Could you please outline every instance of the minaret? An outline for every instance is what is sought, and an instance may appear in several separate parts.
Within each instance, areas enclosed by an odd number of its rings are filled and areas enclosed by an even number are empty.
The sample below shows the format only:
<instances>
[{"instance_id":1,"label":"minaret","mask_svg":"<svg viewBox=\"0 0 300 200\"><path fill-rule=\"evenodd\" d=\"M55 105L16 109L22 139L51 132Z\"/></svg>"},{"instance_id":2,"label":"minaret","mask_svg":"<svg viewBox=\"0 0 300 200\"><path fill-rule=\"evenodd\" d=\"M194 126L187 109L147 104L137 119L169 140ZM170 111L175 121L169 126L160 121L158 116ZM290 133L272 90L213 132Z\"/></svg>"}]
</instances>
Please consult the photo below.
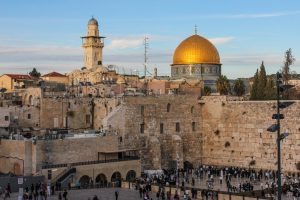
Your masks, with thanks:
<instances>
[{"instance_id":1,"label":"minaret","mask_svg":"<svg viewBox=\"0 0 300 200\"><path fill-rule=\"evenodd\" d=\"M91 69L100 66L102 66L102 50L104 46L104 38L106 37L100 37L99 34L98 24L97 20L92 17L89 21L88 23L88 27L87 36L81 37L82 39L82 46L84 50L84 65L87 69Z\"/></svg>"}]
</instances>

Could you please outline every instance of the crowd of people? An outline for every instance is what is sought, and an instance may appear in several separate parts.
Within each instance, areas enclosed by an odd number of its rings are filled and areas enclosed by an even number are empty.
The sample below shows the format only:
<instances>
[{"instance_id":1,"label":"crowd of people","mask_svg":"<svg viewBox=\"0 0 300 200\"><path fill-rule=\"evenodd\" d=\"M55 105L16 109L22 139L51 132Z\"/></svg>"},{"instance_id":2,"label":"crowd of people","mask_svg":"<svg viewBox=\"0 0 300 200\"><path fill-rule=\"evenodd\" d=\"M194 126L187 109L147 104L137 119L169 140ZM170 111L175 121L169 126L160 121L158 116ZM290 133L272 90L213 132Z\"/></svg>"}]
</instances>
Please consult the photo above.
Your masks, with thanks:
<instances>
[{"instance_id":1,"label":"crowd of people","mask_svg":"<svg viewBox=\"0 0 300 200\"><path fill-rule=\"evenodd\" d=\"M201 195L208 198L209 197L214 196L220 191L234 193L242 193L251 192L255 190L261 192L260 196L265 196L266 194L275 195L277 187L277 172L270 170L258 170L249 168L233 167L225 167L215 166L201 165L196 168L183 170L183 169L177 171L174 169L164 170L158 173L149 173L144 175L142 180L147 184L155 184L159 186L159 191L156 195L157 199L171 199L169 193L164 191L164 187L169 186L178 186L183 192L186 188L190 189L191 194L191 198L196 197L198 190L201 190ZM300 191L299 174L292 174L289 176L282 175L283 194L292 197L300 197ZM203 182L206 182L206 187L203 187ZM188 194L186 199L190 198Z\"/></svg>"}]
</instances>

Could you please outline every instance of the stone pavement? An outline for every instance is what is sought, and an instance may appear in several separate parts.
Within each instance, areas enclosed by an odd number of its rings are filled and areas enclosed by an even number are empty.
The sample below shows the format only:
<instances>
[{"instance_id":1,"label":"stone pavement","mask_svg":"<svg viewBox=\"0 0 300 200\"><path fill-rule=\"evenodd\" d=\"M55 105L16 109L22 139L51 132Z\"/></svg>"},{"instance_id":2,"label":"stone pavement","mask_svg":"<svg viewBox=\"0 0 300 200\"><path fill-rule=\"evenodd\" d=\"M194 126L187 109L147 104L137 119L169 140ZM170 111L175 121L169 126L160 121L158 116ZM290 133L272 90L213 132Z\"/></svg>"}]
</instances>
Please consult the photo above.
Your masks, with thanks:
<instances>
[{"instance_id":1,"label":"stone pavement","mask_svg":"<svg viewBox=\"0 0 300 200\"><path fill-rule=\"evenodd\" d=\"M115 191L118 190L119 192L119 196L118 200L136 200L140 199L139 196L139 192L134 190L118 188L101 188L99 189L90 189L70 190L68 192L68 200L88 200L88 198L92 199L96 194L98 196L99 200L115 200ZM58 200L58 195L57 197L57 192L56 195L48 197L47 200ZM13 193L11 199L12 200L16 200L18 199L18 195L17 193ZM150 198L151 196L154 200L155 194L151 194Z\"/></svg>"}]
</instances>

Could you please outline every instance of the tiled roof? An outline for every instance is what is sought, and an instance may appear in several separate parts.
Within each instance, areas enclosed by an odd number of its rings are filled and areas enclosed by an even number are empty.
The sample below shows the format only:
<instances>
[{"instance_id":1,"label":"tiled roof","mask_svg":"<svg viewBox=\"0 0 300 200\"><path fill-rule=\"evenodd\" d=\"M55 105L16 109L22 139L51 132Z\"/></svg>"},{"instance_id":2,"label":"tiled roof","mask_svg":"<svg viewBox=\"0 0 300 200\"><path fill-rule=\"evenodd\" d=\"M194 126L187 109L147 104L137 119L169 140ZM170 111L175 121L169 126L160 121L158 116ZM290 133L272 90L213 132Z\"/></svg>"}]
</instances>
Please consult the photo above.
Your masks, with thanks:
<instances>
[{"instance_id":1,"label":"tiled roof","mask_svg":"<svg viewBox=\"0 0 300 200\"><path fill-rule=\"evenodd\" d=\"M22 74L3 74L6 75L12 78L13 79L33 79L30 75Z\"/></svg>"}]
</instances>

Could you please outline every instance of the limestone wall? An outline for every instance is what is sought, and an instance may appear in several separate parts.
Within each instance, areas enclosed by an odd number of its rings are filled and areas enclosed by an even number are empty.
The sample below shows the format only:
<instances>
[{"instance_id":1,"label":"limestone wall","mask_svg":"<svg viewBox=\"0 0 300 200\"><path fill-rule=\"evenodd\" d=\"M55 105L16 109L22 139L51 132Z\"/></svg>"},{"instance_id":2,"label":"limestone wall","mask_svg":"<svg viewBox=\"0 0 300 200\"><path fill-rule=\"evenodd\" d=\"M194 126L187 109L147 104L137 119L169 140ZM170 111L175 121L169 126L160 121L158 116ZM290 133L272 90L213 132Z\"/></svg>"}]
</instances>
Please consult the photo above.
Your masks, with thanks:
<instances>
[{"instance_id":1,"label":"limestone wall","mask_svg":"<svg viewBox=\"0 0 300 200\"><path fill-rule=\"evenodd\" d=\"M181 160L199 163L201 159L201 137L200 110L200 106L197 102L197 98L193 96L180 96L164 95L156 97L151 96L141 97L126 97L120 107L118 112L112 114L106 121L113 129L116 128L119 132L119 136L123 136L123 148L139 148L141 152L142 165L143 169L154 169L161 163L161 168L167 168L170 162L176 160L177 151ZM178 136L178 144L172 139L174 135ZM179 123L180 130L176 131L176 123ZM195 126L194 131L192 128L192 122L195 122ZM143 133L141 133L141 126L145 127ZM190 145L182 146L183 142L185 144L194 144ZM154 151L157 155L160 151L160 155L155 156ZM161 126L163 127L162 133L161 130ZM159 144L155 142L159 140Z\"/></svg>"},{"instance_id":2,"label":"limestone wall","mask_svg":"<svg viewBox=\"0 0 300 200\"><path fill-rule=\"evenodd\" d=\"M239 166L249 167L249 163L254 159L256 164L250 167L259 168L276 169L277 158L276 143L276 133L267 132L267 128L277 121L272 119L272 114L276 113L276 101L226 101L226 97L207 97L201 111L202 115L203 133L203 163L207 164ZM300 111L300 101L281 111L286 117L281 124L282 132L290 132L288 138L282 141L282 166L285 171L297 171L295 164L300 160L300 139Z\"/></svg>"},{"instance_id":3,"label":"limestone wall","mask_svg":"<svg viewBox=\"0 0 300 200\"><path fill-rule=\"evenodd\" d=\"M23 167L25 167L24 170L25 175L30 175L32 174L31 161L31 141L8 140L0 140L0 158L0 168L0 172L5 173L11 172L16 174L19 175L23 174Z\"/></svg>"}]
</instances>

